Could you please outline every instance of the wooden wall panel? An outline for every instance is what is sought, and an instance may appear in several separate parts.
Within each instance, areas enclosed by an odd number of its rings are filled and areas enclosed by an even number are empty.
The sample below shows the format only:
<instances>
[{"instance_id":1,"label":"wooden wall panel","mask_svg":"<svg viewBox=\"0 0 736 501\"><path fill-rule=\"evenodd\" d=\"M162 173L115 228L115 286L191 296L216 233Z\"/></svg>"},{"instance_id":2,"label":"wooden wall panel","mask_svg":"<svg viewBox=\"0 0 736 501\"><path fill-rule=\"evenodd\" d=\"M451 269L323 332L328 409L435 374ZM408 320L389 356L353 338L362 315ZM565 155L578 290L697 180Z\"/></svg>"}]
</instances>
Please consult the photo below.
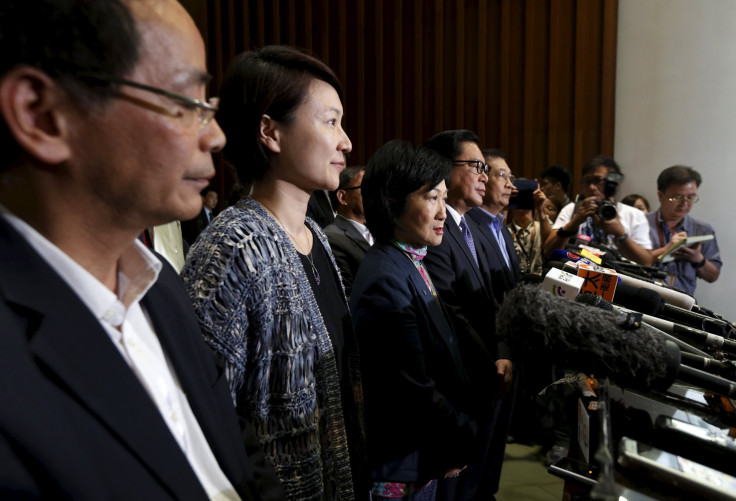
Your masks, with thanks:
<instances>
[{"instance_id":1,"label":"wooden wall panel","mask_svg":"<svg viewBox=\"0 0 736 501\"><path fill-rule=\"evenodd\" d=\"M613 153L617 15L619 0L182 0L202 31L208 50L208 62L213 78L211 92L216 92L228 63L237 53L269 44L284 44L305 48L327 63L336 73L345 87L345 127L354 145L350 164L365 164L375 150L390 139L398 138L420 143L435 133L448 128L468 128L477 132L484 146L502 148L516 176L535 177L547 164L563 164L572 170L577 180L583 163L598 153ZM235 178L218 163L218 174L214 182L224 197Z\"/></svg>"}]
</instances>

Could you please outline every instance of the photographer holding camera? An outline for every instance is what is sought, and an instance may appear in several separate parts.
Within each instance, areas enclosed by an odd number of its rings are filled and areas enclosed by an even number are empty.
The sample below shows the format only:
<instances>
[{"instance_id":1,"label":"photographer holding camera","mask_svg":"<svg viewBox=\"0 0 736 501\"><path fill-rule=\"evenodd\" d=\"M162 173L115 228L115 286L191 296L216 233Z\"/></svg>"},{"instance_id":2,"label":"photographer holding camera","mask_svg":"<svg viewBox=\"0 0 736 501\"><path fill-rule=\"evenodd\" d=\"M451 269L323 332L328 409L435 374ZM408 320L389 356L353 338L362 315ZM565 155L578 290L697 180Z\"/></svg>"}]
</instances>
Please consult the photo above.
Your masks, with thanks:
<instances>
[{"instance_id":1,"label":"photographer holding camera","mask_svg":"<svg viewBox=\"0 0 736 501\"><path fill-rule=\"evenodd\" d=\"M647 220L642 212L629 206L615 202L614 195L623 176L617 163L609 157L598 155L584 166L582 176L583 195L563 208L554 224L553 229L544 246L544 254L548 255L555 249L564 249L570 238L581 234L591 238L592 243L599 243L618 250L623 256L644 265L650 265L653 261Z\"/></svg>"}]
</instances>

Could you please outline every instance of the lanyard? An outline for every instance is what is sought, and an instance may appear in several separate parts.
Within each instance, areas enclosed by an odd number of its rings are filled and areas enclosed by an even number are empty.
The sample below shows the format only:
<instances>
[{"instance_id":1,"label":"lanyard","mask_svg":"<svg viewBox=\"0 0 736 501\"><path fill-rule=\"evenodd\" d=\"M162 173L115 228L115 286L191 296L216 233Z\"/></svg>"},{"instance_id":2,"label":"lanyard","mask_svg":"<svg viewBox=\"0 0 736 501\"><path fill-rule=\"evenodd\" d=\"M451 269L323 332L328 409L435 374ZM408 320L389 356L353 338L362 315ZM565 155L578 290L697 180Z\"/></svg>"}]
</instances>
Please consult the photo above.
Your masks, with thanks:
<instances>
[{"instance_id":1,"label":"lanyard","mask_svg":"<svg viewBox=\"0 0 736 501\"><path fill-rule=\"evenodd\" d=\"M531 270L532 260L531 252L533 252L536 233L536 226L533 220L531 224L532 228L530 235L530 240L529 238L530 247L528 251L523 243L521 238L517 238L517 227L515 223L512 224L513 233L512 234L514 240L518 245L524 256L526 262L526 266L527 270Z\"/></svg>"}]
</instances>

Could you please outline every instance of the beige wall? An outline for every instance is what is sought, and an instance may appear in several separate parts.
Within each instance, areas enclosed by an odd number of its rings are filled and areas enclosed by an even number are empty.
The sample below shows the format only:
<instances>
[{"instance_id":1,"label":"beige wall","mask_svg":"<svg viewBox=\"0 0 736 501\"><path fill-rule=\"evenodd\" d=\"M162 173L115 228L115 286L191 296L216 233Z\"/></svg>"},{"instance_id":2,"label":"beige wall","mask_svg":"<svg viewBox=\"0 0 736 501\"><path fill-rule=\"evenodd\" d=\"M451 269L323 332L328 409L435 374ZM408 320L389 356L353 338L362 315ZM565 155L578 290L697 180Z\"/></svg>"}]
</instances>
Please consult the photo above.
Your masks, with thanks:
<instances>
[{"instance_id":1,"label":"beige wall","mask_svg":"<svg viewBox=\"0 0 736 501\"><path fill-rule=\"evenodd\" d=\"M619 199L633 191L646 196L655 209L658 205L656 194L656 177L662 169L675 164L691 165L705 178L699 192L701 199L690 214L710 222L715 228L724 263L720 279L712 285L700 280L696 293L699 303L720 313L730 320L736 320L736 296L733 292L736 278L736 29L736 0L620 0L619 17L616 110L615 157L627 176L619 192Z\"/></svg>"}]
</instances>

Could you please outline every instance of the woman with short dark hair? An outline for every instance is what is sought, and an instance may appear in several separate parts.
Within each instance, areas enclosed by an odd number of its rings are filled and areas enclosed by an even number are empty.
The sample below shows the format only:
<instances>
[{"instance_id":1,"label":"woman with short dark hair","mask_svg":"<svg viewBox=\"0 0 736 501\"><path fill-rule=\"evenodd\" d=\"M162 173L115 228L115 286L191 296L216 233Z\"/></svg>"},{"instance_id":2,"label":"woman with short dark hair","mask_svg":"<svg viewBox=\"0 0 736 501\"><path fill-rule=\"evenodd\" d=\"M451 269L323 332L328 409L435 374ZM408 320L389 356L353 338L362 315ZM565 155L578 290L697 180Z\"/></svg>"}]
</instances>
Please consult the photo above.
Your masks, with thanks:
<instances>
[{"instance_id":1,"label":"woman with short dark hair","mask_svg":"<svg viewBox=\"0 0 736 501\"><path fill-rule=\"evenodd\" d=\"M267 457L275 467L289 499L346 500L361 496L366 487L356 487L363 479L362 391L360 385L357 346L339 273L323 231L306 215L308 201L313 190L335 190L352 144L342 128L342 91L334 73L320 61L290 47L273 46L242 54L232 64L224 80L217 119L229 139L223 155L235 168L240 182L251 185L250 195L221 213L205 230L190 251L182 275L188 288L205 337L225 370L238 412L253 422Z\"/></svg>"},{"instance_id":2,"label":"woman with short dark hair","mask_svg":"<svg viewBox=\"0 0 736 501\"><path fill-rule=\"evenodd\" d=\"M466 464L473 437L470 421L465 412L471 401L467 391L467 379L454 331L422 261L428 246L436 246L442 241L445 212L446 181L452 169L450 161L431 150L399 141L391 141L378 150L368 164L361 186L367 225L376 241L361 264L354 283L350 301L356 331L361 349L366 409L366 424L372 499L431 500L435 498L437 479L458 474Z\"/></svg>"}]
</instances>

